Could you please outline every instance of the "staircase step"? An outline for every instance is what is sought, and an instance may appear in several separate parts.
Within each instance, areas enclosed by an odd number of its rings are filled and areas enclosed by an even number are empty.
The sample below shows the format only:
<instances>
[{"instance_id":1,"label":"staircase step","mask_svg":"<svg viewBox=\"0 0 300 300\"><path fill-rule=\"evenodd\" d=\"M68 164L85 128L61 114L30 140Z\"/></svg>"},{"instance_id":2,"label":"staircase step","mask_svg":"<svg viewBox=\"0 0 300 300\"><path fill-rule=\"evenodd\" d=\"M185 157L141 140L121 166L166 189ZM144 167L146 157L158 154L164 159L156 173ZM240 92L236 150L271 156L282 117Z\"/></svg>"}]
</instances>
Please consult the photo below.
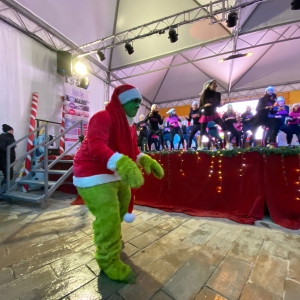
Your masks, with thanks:
<instances>
[{"instance_id":1,"label":"staircase step","mask_svg":"<svg viewBox=\"0 0 300 300\"><path fill-rule=\"evenodd\" d=\"M39 195L28 193L13 191L15 192L8 192L1 195L1 197L12 199L23 200L33 202L40 202L40 201L43 197L43 195Z\"/></svg>"},{"instance_id":2,"label":"staircase step","mask_svg":"<svg viewBox=\"0 0 300 300\"><path fill-rule=\"evenodd\" d=\"M20 185L25 185L23 184L30 185L38 185L43 186L45 185L45 181L43 180L21 180L17 182ZM56 182L57 181L48 181L48 186L53 186Z\"/></svg>"},{"instance_id":3,"label":"staircase step","mask_svg":"<svg viewBox=\"0 0 300 300\"><path fill-rule=\"evenodd\" d=\"M51 169L47 171L49 172L47 173L52 174L57 174L61 175L65 174L68 170L55 170ZM43 169L37 169L32 172L44 173L46 171Z\"/></svg>"},{"instance_id":4,"label":"staircase step","mask_svg":"<svg viewBox=\"0 0 300 300\"><path fill-rule=\"evenodd\" d=\"M69 163L73 164L73 160L61 160L57 161L57 163ZM48 162L52 162L55 160L48 160Z\"/></svg>"}]
</instances>

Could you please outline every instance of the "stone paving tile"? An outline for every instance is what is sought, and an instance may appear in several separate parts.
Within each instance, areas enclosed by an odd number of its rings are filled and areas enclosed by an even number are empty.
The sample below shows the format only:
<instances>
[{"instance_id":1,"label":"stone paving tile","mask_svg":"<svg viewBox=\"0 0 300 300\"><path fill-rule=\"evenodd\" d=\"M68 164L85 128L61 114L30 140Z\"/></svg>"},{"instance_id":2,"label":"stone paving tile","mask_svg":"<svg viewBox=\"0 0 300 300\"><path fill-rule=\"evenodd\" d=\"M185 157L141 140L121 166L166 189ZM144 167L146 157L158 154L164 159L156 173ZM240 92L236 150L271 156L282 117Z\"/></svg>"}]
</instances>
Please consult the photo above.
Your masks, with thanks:
<instances>
[{"instance_id":1,"label":"stone paving tile","mask_svg":"<svg viewBox=\"0 0 300 300\"><path fill-rule=\"evenodd\" d=\"M128 242L124 244L124 247L121 252L121 259L125 260L140 250L140 249Z\"/></svg>"},{"instance_id":2,"label":"stone paving tile","mask_svg":"<svg viewBox=\"0 0 300 300\"><path fill-rule=\"evenodd\" d=\"M109 279L106 275L102 273L100 276L94 279L85 285L76 290L67 296L65 299L71 300L86 299L91 300L108 299L106 298L113 294L117 295L118 294L114 294L123 287L126 285L123 283L113 281Z\"/></svg>"},{"instance_id":3,"label":"stone paving tile","mask_svg":"<svg viewBox=\"0 0 300 300\"><path fill-rule=\"evenodd\" d=\"M18 278L22 276L30 273L41 268L42 267L62 258L72 253L72 251L68 249L54 249L53 251L49 251L39 255L37 255L27 260L23 260L20 262L16 264L12 265L16 278Z\"/></svg>"},{"instance_id":4,"label":"stone paving tile","mask_svg":"<svg viewBox=\"0 0 300 300\"><path fill-rule=\"evenodd\" d=\"M20 300L44 299L55 300L62 298L66 296L75 290L79 289L82 286L93 280L95 276L86 266L82 266L70 272L65 274L57 279L52 281L49 281L47 285L41 287L39 286L27 294L20 298Z\"/></svg>"},{"instance_id":5,"label":"stone paving tile","mask_svg":"<svg viewBox=\"0 0 300 300\"><path fill-rule=\"evenodd\" d=\"M186 240L188 242L194 244L206 244L219 230L220 232L220 228L208 224L204 224L198 229L193 232Z\"/></svg>"},{"instance_id":6,"label":"stone paving tile","mask_svg":"<svg viewBox=\"0 0 300 300\"><path fill-rule=\"evenodd\" d=\"M220 265L214 273L209 280L206 285L210 288L219 293L225 297L231 299L229 300L234 300L238 299L241 293L251 271L252 267L244 262L238 259L231 256L227 256Z\"/></svg>"},{"instance_id":7,"label":"stone paving tile","mask_svg":"<svg viewBox=\"0 0 300 300\"><path fill-rule=\"evenodd\" d=\"M134 227L139 230L145 232L165 222L165 219L159 216L156 216L152 218L143 223L141 223L135 226Z\"/></svg>"},{"instance_id":8,"label":"stone paving tile","mask_svg":"<svg viewBox=\"0 0 300 300\"><path fill-rule=\"evenodd\" d=\"M130 240L130 243L135 246L141 249L152 243L157 240L161 237L168 233L169 232L158 227L154 227L148 231Z\"/></svg>"},{"instance_id":9,"label":"stone paving tile","mask_svg":"<svg viewBox=\"0 0 300 300\"><path fill-rule=\"evenodd\" d=\"M175 249L168 252L164 255L160 259L166 262L172 266L177 269L181 268L185 263L201 249L200 246L187 243L184 241L179 244L179 245L175 247Z\"/></svg>"},{"instance_id":10,"label":"stone paving tile","mask_svg":"<svg viewBox=\"0 0 300 300\"><path fill-rule=\"evenodd\" d=\"M207 262L200 261L195 258L191 258L176 274L171 277L167 283L163 286L162 290L169 295L175 299L182 300L194 299L194 298L214 271L216 267L210 266Z\"/></svg>"},{"instance_id":11,"label":"stone paving tile","mask_svg":"<svg viewBox=\"0 0 300 300\"><path fill-rule=\"evenodd\" d=\"M80 238L69 244L73 251L77 252L89 247L93 245L94 245L93 237L89 236L85 236L81 238Z\"/></svg>"},{"instance_id":12,"label":"stone paving tile","mask_svg":"<svg viewBox=\"0 0 300 300\"><path fill-rule=\"evenodd\" d=\"M194 300L224 300L228 300L228 299L222 296L216 292L212 290L205 286L198 294Z\"/></svg>"},{"instance_id":13,"label":"stone paving tile","mask_svg":"<svg viewBox=\"0 0 300 300\"><path fill-rule=\"evenodd\" d=\"M92 260L94 255L91 251L88 251L84 250L86 251L76 252L78 253L73 253L63 258L52 263L51 266L57 276L61 276L66 273L88 262Z\"/></svg>"},{"instance_id":14,"label":"stone paving tile","mask_svg":"<svg viewBox=\"0 0 300 300\"><path fill-rule=\"evenodd\" d=\"M284 300L299 300L300 290L300 284L294 281L290 280L286 280L285 283L285 295Z\"/></svg>"},{"instance_id":15,"label":"stone paving tile","mask_svg":"<svg viewBox=\"0 0 300 300\"><path fill-rule=\"evenodd\" d=\"M186 239L189 235L193 233L193 230L186 227L180 226L177 228L176 228L161 238L159 240L160 243L168 245L170 248L173 247L181 242Z\"/></svg>"},{"instance_id":16,"label":"stone paving tile","mask_svg":"<svg viewBox=\"0 0 300 300\"><path fill-rule=\"evenodd\" d=\"M241 234L243 230L243 227L241 226L236 226L228 225L224 227L215 235L218 237L227 240L231 242L238 240L238 239Z\"/></svg>"},{"instance_id":17,"label":"stone paving tile","mask_svg":"<svg viewBox=\"0 0 300 300\"><path fill-rule=\"evenodd\" d=\"M234 243L224 239L220 238L216 236L215 235L212 239L211 238L207 244L206 242L206 245L214 249L215 253L216 252L222 253L221 252L225 254L226 253L233 247Z\"/></svg>"},{"instance_id":18,"label":"stone paving tile","mask_svg":"<svg viewBox=\"0 0 300 300\"><path fill-rule=\"evenodd\" d=\"M153 300L173 300L173 298L172 298L164 292L161 290L160 290L150 299Z\"/></svg>"},{"instance_id":19,"label":"stone paving tile","mask_svg":"<svg viewBox=\"0 0 300 300\"><path fill-rule=\"evenodd\" d=\"M133 227L133 223L129 223L123 222L121 224L121 230L122 232L128 229Z\"/></svg>"},{"instance_id":20,"label":"stone paving tile","mask_svg":"<svg viewBox=\"0 0 300 300\"><path fill-rule=\"evenodd\" d=\"M300 257L295 255L296 254L290 253L289 258L289 262L290 260L288 267L288 278L292 279L299 282L300 284Z\"/></svg>"},{"instance_id":21,"label":"stone paving tile","mask_svg":"<svg viewBox=\"0 0 300 300\"><path fill-rule=\"evenodd\" d=\"M183 223L182 226L187 227L194 230L198 229L200 227L208 221L208 220L204 218L195 217L193 218L192 218Z\"/></svg>"},{"instance_id":22,"label":"stone paving tile","mask_svg":"<svg viewBox=\"0 0 300 300\"><path fill-rule=\"evenodd\" d=\"M65 235L60 238L63 243L67 243L68 244L73 242L77 240L83 238L81 237L86 237L87 235L84 231L80 230L71 233L71 232L67 235Z\"/></svg>"},{"instance_id":23,"label":"stone paving tile","mask_svg":"<svg viewBox=\"0 0 300 300\"><path fill-rule=\"evenodd\" d=\"M87 267L97 276L99 275L100 271L100 266L99 268L98 264L94 258L93 260L92 260L87 263L86 264Z\"/></svg>"},{"instance_id":24,"label":"stone paving tile","mask_svg":"<svg viewBox=\"0 0 300 300\"><path fill-rule=\"evenodd\" d=\"M169 218L164 222L157 226L167 231L170 231L174 229L179 226L186 221L186 219L178 217L171 217L173 218Z\"/></svg>"},{"instance_id":25,"label":"stone paving tile","mask_svg":"<svg viewBox=\"0 0 300 300\"><path fill-rule=\"evenodd\" d=\"M137 215L135 220L134 222L134 226L135 226L148 220L156 216L157 214L158 213L149 212L145 212Z\"/></svg>"},{"instance_id":26,"label":"stone paving tile","mask_svg":"<svg viewBox=\"0 0 300 300\"><path fill-rule=\"evenodd\" d=\"M119 292L122 297L126 300L130 300L137 299L146 300L151 298L160 288L165 281L177 270L162 260L159 260L147 266L142 273L137 276L136 280L136 284L132 285L127 285L122 288Z\"/></svg>"},{"instance_id":27,"label":"stone paving tile","mask_svg":"<svg viewBox=\"0 0 300 300\"><path fill-rule=\"evenodd\" d=\"M272 256L268 255L259 255L251 275L250 278L250 282L262 287L266 290L280 297L284 296L283 295L284 287L284 281L287 275L288 261Z\"/></svg>"},{"instance_id":28,"label":"stone paving tile","mask_svg":"<svg viewBox=\"0 0 300 300\"><path fill-rule=\"evenodd\" d=\"M111 295L107 298L104 299L106 300L123 300L125 299L118 294L119 293L115 293Z\"/></svg>"},{"instance_id":29,"label":"stone paving tile","mask_svg":"<svg viewBox=\"0 0 300 300\"><path fill-rule=\"evenodd\" d=\"M248 238L249 237L240 236L240 237L233 247L230 251L229 254L246 262L250 264L254 264L262 246L263 242L263 240L259 240Z\"/></svg>"},{"instance_id":30,"label":"stone paving tile","mask_svg":"<svg viewBox=\"0 0 300 300\"><path fill-rule=\"evenodd\" d=\"M250 282L247 282L241 295L240 300L281 300L282 298L273 294L259 286Z\"/></svg>"},{"instance_id":31,"label":"stone paving tile","mask_svg":"<svg viewBox=\"0 0 300 300\"><path fill-rule=\"evenodd\" d=\"M11 281L15 279L14 276L13 269L10 267L6 268L4 268L0 270L0 286Z\"/></svg>"},{"instance_id":32,"label":"stone paving tile","mask_svg":"<svg viewBox=\"0 0 300 300\"><path fill-rule=\"evenodd\" d=\"M125 243L138 236L142 234L143 232L136 229L137 228L132 227L128 229L123 232L122 233L122 239Z\"/></svg>"},{"instance_id":33,"label":"stone paving tile","mask_svg":"<svg viewBox=\"0 0 300 300\"><path fill-rule=\"evenodd\" d=\"M146 266L154 262L159 258L165 254L170 248L168 245L164 244L159 241L156 242L148 246L142 250L133 255L129 258L125 260L125 263L129 264L135 272L139 274Z\"/></svg>"},{"instance_id":34,"label":"stone paving tile","mask_svg":"<svg viewBox=\"0 0 300 300\"><path fill-rule=\"evenodd\" d=\"M265 240L262 246L260 254L263 255L270 255L278 257L283 259L287 259L289 254L289 252L284 246L280 244L269 240Z\"/></svg>"},{"instance_id":35,"label":"stone paving tile","mask_svg":"<svg viewBox=\"0 0 300 300\"><path fill-rule=\"evenodd\" d=\"M5 300L14 300L19 299L28 293L33 291L34 289L38 287L42 289L46 287L57 279L53 271L49 265L44 267L27 275L23 276L23 277L12 281L6 284L0 286L0 295L5 295Z\"/></svg>"}]
</instances>

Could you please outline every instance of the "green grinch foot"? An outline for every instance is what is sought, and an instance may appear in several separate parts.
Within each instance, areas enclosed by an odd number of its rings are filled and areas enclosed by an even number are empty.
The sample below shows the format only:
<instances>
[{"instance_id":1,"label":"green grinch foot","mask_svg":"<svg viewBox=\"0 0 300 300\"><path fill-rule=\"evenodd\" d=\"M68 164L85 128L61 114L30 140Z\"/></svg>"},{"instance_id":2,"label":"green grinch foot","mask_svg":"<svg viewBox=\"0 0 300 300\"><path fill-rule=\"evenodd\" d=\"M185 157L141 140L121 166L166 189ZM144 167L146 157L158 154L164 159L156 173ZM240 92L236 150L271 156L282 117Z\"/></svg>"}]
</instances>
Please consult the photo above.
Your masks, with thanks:
<instances>
[{"instance_id":1,"label":"green grinch foot","mask_svg":"<svg viewBox=\"0 0 300 300\"><path fill-rule=\"evenodd\" d=\"M128 283L134 283L135 281L135 276L133 272L129 266L125 264L120 260L115 260L112 264L105 269L102 269L105 274L112 280Z\"/></svg>"}]
</instances>

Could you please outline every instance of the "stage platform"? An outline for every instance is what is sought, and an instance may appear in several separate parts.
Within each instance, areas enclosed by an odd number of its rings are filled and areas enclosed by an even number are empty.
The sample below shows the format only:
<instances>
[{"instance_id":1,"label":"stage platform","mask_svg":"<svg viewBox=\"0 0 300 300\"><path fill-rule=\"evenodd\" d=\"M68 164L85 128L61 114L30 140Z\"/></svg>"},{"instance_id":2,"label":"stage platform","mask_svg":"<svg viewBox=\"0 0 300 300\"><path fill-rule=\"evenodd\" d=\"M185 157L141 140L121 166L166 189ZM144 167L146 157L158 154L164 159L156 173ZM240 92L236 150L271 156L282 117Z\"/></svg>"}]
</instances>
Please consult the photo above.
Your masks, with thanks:
<instances>
[{"instance_id":1,"label":"stage platform","mask_svg":"<svg viewBox=\"0 0 300 300\"><path fill-rule=\"evenodd\" d=\"M207 151L188 152L184 151L176 152L166 152L147 153L161 163L165 172L164 178L160 181L152 175L145 175L145 184L136 191L136 204L160 209L171 212L181 212L189 215L222 218L227 218L243 224L252 224L257 220L262 219L267 208L274 223L290 229L300 229L300 149L265 149L222 151L215 152ZM64 192L76 193L75 187L71 185L63 185L58 189ZM66 164L59 164L55 169L66 168Z\"/></svg>"}]
</instances>

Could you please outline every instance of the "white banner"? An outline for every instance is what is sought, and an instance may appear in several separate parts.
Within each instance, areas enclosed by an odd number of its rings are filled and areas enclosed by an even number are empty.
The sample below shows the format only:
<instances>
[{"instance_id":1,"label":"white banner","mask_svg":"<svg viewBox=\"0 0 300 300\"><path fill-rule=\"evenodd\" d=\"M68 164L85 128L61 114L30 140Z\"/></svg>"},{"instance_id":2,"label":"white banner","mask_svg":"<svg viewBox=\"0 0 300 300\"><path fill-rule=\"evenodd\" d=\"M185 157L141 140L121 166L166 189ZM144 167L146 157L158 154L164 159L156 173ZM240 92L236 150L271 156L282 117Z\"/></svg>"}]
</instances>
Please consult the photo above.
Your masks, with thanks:
<instances>
[{"instance_id":1,"label":"white banner","mask_svg":"<svg viewBox=\"0 0 300 300\"><path fill-rule=\"evenodd\" d=\"M63 106L64 104L65 118L65 131L78 121L84 119L84 136L86 136L87 131L87 127L90 115L89 97L89 93L87 90L66 84L65 85L65 94L64 101ZM74 128L69 132L65 136L65 150L69 149L72 145L78 141L78 137L81 135L80 126ZM68 154L75 154L77 148L73 148Z\"/></svg>"}]
</instances>

